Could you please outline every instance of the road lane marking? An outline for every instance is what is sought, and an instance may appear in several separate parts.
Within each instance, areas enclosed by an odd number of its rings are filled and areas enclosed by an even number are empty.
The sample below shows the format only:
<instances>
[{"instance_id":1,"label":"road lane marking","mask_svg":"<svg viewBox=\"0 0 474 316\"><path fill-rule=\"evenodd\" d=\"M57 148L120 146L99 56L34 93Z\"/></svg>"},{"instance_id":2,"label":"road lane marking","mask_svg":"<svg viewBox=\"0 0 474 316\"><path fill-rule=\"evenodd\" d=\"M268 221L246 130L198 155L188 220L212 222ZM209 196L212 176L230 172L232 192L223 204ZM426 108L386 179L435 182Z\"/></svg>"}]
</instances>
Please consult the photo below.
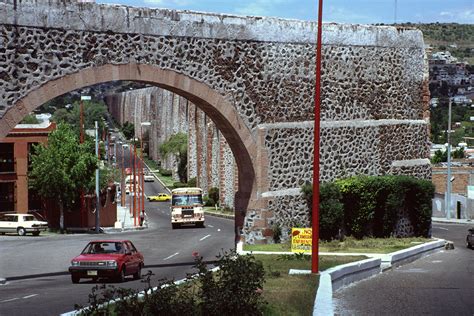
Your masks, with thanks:
<instances>
[{"instance_id":1,"label":"road lane marking","mask_svg":"<svg viewBox=\"0 0 474 316\"><path fill-rule=\"evenodd\" d=\"M179 254L178 252L176 253L171 255L163 259L163 260L167 260Z\"/></svg>"},{"instance_id":2,"label":"road lane marking","mask_svg":"<svg viewBox=\"0 0 474 316\"><path fill-rule=\"evenodd\" d=\"M20 298L12 298L10 299L5 300L1 301L0 302L1 303L8 302L17 300Z\"/></svg>"},{"instance_id":3,"label":"road lane marking","mask_svg":"<svg viewBox=\"0 0 474 316\"><path fill-rule=\"evenodd\" d=\"M213 228L215 226L211 225L207 225L208 227Z\"/></svg>"},{"instance_id":4,"label":"road lane marking","mask_svg":"<svg viewBox=\"0 0 474 316\"><path fill-rule=\"evenodd\" d=\"M199 240L202 241L207 238L211 236L212 235L207 235L203 237Z\"/></svg>"},{"instance_id":5,"label":"road lane marking","mask_svg":"<svg viewBox=\"0 0 474 316\"><path fill-rule=\"evenodd\" d=\"M434 227L435 229L439 229L447 231L449 231L449 229L441 227Z\"/></svg>"},{"instance_id":6,"label":"road lane marking","mask_svg":"<svg viewBox=\"0 0 474 316\"><path fill-rule=\"evenodd\" d=\"M37 294L32 294L30 295L28 295L21 298L26 299L39 295Z\"/></svg>"}]
</instances>

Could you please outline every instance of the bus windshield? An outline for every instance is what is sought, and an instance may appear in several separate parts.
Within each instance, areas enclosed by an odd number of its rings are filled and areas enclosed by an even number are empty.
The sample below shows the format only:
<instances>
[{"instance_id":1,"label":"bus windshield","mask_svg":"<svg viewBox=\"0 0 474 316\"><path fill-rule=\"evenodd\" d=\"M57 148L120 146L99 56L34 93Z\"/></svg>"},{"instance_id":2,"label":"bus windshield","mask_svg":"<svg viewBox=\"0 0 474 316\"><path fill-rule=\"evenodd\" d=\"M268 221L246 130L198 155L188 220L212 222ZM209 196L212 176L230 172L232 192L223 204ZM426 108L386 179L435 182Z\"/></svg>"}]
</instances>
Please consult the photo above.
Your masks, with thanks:
<instances>
[{"instance_id":1,"label":"bus windshield","mask_svg":"<svg viewBox=\"0 0 474 316\"><path fill-rule=\"evenodd\" d=\"M202 195L188 195L182 194L184 195L173 195L172 198L172 206L185 206L190 205L188 206L197 205L201 205L203 204L202 199Z\"/></svg>"}]
</instances>

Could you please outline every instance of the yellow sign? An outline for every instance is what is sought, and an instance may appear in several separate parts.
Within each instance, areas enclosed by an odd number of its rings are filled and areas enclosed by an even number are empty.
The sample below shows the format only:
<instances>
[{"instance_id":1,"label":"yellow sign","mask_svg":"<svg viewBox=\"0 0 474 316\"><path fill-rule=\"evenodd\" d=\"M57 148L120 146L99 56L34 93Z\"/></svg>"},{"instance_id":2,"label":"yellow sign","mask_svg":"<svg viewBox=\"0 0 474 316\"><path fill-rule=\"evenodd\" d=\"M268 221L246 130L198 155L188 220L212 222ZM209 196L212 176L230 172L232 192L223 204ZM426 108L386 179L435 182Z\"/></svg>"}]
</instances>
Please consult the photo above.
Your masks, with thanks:
<instances>
[{"instance_id":1,"label":"yellow sign","mask_svg":"<svg viewBox=\"0 0 474 316\"><path fill-rule=\"evenodd\" d=\"M312 228L292 228L291 250L292 252L301 253L311 253L312 247Z\"/></svg>"}]
</instances>

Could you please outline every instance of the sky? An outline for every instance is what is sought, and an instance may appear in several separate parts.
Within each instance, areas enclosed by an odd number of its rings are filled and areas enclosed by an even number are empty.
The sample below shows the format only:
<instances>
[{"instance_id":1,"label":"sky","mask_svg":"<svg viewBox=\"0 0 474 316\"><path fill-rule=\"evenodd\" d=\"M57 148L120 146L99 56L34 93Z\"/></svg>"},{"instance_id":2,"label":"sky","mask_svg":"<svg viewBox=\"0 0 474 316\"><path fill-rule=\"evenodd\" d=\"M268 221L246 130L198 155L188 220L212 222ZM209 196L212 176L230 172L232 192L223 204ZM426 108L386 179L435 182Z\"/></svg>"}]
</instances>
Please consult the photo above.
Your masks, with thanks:
<instances>
[{"instance_id":1,"label":"sky","mask_svg":"<svg viewBox=\"0 0 474 316\"><path fill-rule=\"evenodd\" d=\"M323 0L323 22L335 22L340 23L363 24L385 23L386 24L410 22L415 23L432 23L436 22L445 23L451 22L463 24L474 24L474 0ZM223 1L211 0L96 0L97 3L119 4L140 7L161 8L233 14L237 15L264 16L316 21L318 0L227 0Z\"/></svg>"}]
</instances>

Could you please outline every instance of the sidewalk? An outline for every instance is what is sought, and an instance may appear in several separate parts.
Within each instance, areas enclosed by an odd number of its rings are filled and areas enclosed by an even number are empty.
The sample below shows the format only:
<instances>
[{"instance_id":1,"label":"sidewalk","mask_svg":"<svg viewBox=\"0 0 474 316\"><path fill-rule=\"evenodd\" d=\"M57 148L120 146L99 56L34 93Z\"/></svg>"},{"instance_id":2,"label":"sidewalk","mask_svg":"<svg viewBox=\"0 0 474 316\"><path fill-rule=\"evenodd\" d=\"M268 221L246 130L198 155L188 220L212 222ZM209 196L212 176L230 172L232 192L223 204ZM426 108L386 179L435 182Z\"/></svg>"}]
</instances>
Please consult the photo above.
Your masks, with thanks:
<instances>
[{"instance_id":1,"label":"sidewalk","mask_svg":"<svg viewBox=\"0 0 474 316\"><path fill-rule=\"evenodd\" d=\"M137 226L134 225L134 219L132 215L130 215L130 206L121 206L120 202L117 202L117 220L114 227L107 227L103 228L104 233L114 233L135 230L140 230L144 229L148 227L148 226L145 222L144 226L139 226L139 218L137 218Z\"/></svg>"},{"instance_id":2,"label":"sidewalk","mask_svg":"<svg viewBox=\"0 0 474 316\"><path fill-rule=\"evenodd\" d=\"M432 217L432 222L441 223L461 224L472 224L474 227L474 220L472 219L461 219L451 218L449 219L441 217Z\"/></svg>"}]
</instances>

